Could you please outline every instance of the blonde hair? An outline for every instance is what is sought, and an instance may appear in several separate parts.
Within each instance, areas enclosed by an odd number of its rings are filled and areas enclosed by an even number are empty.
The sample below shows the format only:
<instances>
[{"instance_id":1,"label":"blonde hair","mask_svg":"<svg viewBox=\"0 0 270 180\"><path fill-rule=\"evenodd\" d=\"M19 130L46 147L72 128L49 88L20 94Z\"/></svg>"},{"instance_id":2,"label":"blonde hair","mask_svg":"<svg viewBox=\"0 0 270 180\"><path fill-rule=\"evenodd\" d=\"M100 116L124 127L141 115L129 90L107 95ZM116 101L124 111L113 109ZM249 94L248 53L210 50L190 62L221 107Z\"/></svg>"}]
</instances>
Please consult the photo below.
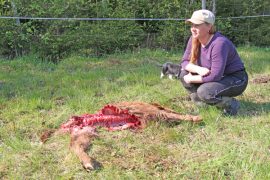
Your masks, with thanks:
<instances>
[{"instance_id":1,"label":"blonde hair","mask_svg":"<svg viewBox=\"0 0 270 180\"><path fill-rule=\"evenodd\" d=\"M197 59L198 61L199 56L199 52L200 50L201 44L198 39L192 38L192 46L191 50L190 63L196 64ZM213 24L210 30L209 29L209 34L214 34L216 31L214 26ZM210 23L205 23L208 24Z\"/></svg>"}]
</instances>

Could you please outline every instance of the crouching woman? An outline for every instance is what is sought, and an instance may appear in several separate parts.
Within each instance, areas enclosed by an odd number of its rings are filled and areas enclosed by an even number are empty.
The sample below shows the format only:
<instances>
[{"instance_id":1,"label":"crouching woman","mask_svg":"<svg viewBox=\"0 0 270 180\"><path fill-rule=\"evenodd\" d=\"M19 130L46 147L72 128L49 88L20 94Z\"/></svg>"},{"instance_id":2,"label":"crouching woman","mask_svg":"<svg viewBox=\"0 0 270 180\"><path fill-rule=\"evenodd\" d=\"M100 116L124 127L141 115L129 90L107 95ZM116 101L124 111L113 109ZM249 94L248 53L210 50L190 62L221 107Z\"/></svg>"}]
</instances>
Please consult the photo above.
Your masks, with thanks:
<instances>
[{"instance_id":1,"label":"crouching woman","mask_svg":"<svg viewBox=\"0 0 270 180\"><path fill-rule=\"evenodd\" d=\"M233 43L227 38L218 32L216 32L214 27L215 17L211 11L205 10L199 10L194 12L191 18L185 21L191 25L191 31L192 35L190 38L181 62L182 70L180 76L180 80L182 84L188 91L192 100L196 104L207 104L216 106L223 109L226 115L236 115L241 103L234 98L235 97L243 93L247 86L248 82L248 77L243 63L239 56Z\"/></svg>"}]
</instances>

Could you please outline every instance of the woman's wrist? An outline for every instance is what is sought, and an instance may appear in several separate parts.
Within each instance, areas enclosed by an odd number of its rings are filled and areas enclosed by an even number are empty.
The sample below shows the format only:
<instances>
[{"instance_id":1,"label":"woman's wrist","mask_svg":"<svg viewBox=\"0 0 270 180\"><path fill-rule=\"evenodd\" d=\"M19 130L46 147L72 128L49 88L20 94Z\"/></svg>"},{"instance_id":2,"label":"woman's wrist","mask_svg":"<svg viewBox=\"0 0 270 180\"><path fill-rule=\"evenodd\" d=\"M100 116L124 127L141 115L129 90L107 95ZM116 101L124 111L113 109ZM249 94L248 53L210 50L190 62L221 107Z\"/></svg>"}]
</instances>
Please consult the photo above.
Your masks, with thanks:
<instances>
[{"instance_id":1,"label":"woman's wrist","mask_svg":"<svg viewBox=\"0 0 270 180\"><path fill-rule=\"evenodd\" d=\"M192 77L190 81L192 82L190 83L202 83L203 82L202 77L203 76L197 75L192 75Z\"/></svg>"}]
</instances>

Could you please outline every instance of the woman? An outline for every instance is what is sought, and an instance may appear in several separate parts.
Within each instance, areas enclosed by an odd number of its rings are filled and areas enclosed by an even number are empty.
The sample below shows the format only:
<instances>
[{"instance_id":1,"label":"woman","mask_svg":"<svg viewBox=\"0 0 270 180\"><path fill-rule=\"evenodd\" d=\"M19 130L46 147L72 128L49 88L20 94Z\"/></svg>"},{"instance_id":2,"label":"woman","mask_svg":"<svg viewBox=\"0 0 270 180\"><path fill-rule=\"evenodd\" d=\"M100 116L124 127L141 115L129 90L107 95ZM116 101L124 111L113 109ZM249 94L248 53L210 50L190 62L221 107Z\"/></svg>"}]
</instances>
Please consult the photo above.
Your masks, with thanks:
<instances>
[{"instance_id":1,"label":"woman","mask_svg":"<svg viewBox=\"0 0 270 180\"><path fill-rule=\"evenodd\" d=\"M215 16L210 10L199 10L194 12L191 18L186 21L186 22L191 24L191 31L192 35L190 38L181 63L182 69L180 76L180 79L184 87L189 91L192 101L198 104L207 104L216 106L223 109L225 114L230 115L236 115L240 105L238 101L234 97L243 93L248 83L248 77L243 64L237 52L235 47L231 41L219 33L215 31L214 23L215 21Z\"/></svg>"}]
</instances>

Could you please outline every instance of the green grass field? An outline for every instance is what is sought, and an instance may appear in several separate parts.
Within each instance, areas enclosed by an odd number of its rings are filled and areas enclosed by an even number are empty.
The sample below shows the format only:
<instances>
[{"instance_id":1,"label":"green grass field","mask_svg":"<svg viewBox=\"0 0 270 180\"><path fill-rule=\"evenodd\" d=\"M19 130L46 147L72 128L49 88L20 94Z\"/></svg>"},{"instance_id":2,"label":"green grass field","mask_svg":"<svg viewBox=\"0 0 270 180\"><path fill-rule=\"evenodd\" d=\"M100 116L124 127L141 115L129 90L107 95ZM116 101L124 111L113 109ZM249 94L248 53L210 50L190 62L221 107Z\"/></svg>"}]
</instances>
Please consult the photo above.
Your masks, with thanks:
<instances>
[{"instance_id":1,"label":"green grass field","mask_svg":"<svg viewBox=\"0 0 270 180\"><path fill-rule=\"evenodd\" d=\"M65 59L58 64L44 62L33 57L26 57L10 61L0 60L0 179L144 179L270 179L270 83L255 83L254 78L270 78L270 48L251 48L243 47L237 49L245 64L250 78L250 82L244 94L238 97L241 103L241 108L237 117L226 117L215 107L198 108L189 101L184 100L187 94L178 80L160 79L160 68L156 66L155 62L163 63L167 61L178 63L181 57L179 53L170 53L160 50L153 51L145 50L135 53L129 53L99 58L91 58L75 56ZM89 150L89 154L102 164L103 168L89 173L84 170L76 157L69 149L69 135L55 136L42 145L39 138L44 129L57 128L71 116L86 113L94 113L106 104L121 101L134 101L155 102L173 109L184 114L200 114L204 119L203 123L197 124L185 122L175 125L170 125L159 122L154 122L141 132L135 133L128 130L113 132L109 132L103 129L99 130L100 138L94 140L93 145Z\"/></svg>"}]
</instances>

